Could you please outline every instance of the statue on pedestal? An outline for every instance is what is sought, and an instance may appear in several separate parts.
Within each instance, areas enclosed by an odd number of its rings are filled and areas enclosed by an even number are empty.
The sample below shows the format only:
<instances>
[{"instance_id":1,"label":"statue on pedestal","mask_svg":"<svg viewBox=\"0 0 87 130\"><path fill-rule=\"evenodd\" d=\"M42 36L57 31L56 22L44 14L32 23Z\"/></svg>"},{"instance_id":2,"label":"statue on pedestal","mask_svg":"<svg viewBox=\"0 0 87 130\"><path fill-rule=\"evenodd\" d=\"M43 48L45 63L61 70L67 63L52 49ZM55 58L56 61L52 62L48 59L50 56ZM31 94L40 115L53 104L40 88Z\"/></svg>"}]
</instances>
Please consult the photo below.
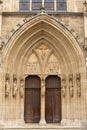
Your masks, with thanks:
<instances>
[{"instance_id":1,"label":"statue on pedestal","mask_svg":"<svg viewBox=\"0 0 87 130\"><path fill-rule=\"evenodd\" d=\"M13 76L13 95L12 93L13 97L16 97L18 92L18 89L17 78Z\"/></svg>"},{"instance_id":2,"label":"statue on pedestal","mask_svg":"<svg viewBox=\"0 0 87 130\"><path fill-rule=\"evenodd\" d=\"M19 93L21 98L23 98L24 94L24 79L21 79L20 82L20 88Z\"/></svg>"},{"instance_id":3,"label":"statue on pedestal","mask_svg":"<svg viewBox=\"0 0 87 130\"><path fill-rule=\"evenodd\" d=\"M65 97L66 95L66 79L67 78L63 77L62 82L62 96Z\"/></svg>"},{"instance_id":4,"label":"statue on pedestal","mask_svg":"<svg viewBox=\"0 0 87 130\"><path fill-rule=\"evenodd\" d=\"M9 97L11 87L10 84L10 79L9 74L6 74L5 83L5 97Z\"/></svg>"},{"instance_id":5,"label":"statue on pedestal","mask_svg":"<svg viewBox=\"0 0 87 130\"><path fill-rule=\"evenodd\" d=\"M73 97L74 92L73 83L73 74L70 74L69 77L69 85L70 97Z\"/></svg>"}]
</instances>

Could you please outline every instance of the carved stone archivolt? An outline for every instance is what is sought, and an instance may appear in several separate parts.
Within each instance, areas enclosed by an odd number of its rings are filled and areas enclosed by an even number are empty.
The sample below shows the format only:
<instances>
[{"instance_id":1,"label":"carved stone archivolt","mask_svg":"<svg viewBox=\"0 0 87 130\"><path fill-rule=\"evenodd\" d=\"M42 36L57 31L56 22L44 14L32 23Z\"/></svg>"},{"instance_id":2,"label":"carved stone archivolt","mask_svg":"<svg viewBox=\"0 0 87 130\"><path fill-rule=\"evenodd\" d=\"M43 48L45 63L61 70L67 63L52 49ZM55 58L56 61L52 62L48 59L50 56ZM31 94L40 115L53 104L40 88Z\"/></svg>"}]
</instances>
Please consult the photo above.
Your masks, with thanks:
<instances>
[{"instance_id":1,"label":"carved stone archivolt","mask_svg":"<svg viewBox=\"0 0 87 130\"><path fill-rule=\"evenodd\" d=\"M20 80L20 84L19 93L21 98L25 97L24 96L24 83L25 83L23 78L21 79Z\"/></svg>"},{"instance_id":2,"label":"carved stone archivolt","mask_svg":"<svg viewBox=\"0 0 87 130\"><path fill-rule=\"evenodd\" d=\"M18 86L17 81L17 77L14 73L13 78L13 84L12 93L13 97L16 97L18 93Z\"/></svg>"},{"instance_id":3,"label":"carved stone archivolt","mask_svg":"<svg viewBox=\"0 0 87 130\"><path fill-rule=\"evenodd\" d=\"M76 79L77 91L77 97L81 97L81 77L79 72L77 75L76 73Z\"/></svg>"},{"instance_id":4,"label":"carved stone archivolt","mask_svg":"<svg viewBox=\"0 0 87 130\"><path fill-rule=\"evenodd\" d=\"M73 97L74 92L73 83L73 74L70 74L69 77L69 89L70 97Z\"/></svg>"},{"instance_id":5,"label":"carved stone archivolt","mask_svg":"<svg viewBox=\"0 0 87 130\"><path fill-rule=\"evenodd\" d=\"M66 93L66 77L67 76L63 75L62 80L62 87L61 85L62 91L62 95L65 99Z\"/></svg>"},{"instance_id":6,"label":"carved stone archivolt","mask_svg":"<svg viewBox=\"0 0 87 130\"><path fill-rule=\"evenodd\" d=\"M10 77L9 73L6 73L5 78L5 97L9 97L11 88L10 83Z\"/></svg>"}]
</instances>

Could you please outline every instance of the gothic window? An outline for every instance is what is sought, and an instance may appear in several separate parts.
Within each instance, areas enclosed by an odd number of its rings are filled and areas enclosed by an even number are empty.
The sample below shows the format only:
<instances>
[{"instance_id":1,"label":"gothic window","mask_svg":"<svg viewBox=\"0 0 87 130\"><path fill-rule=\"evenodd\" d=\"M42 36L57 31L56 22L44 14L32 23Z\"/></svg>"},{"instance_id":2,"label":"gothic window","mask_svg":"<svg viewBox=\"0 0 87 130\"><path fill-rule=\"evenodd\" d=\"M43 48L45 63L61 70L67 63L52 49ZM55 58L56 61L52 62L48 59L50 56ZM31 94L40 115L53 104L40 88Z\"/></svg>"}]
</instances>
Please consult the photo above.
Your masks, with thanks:
<instances>
[{"instance_id":1,"label":"gothic window","mask_svg":"<svg viewBox=\"0 0 87 130\"><path fill-rule=\"evenodd\" d=\"M19 0L19 10L21 10L25 11L23 10L27 11L25 10L34 11L32 10L36 11L40 10L40 9L43 5L46 11L66 11L67 9L67 0Z\"/></svg>"},{"instance_id":2,"label":"gothic window","mask_svg":"<svg viewBox=\"0 0 87 130\"><path fill-rule=\"evenodd\" d=\"M40 10L42 4L41 0L32 0L32 10Z\"/></svg>"},{"instance_id":3,"label":"gothic window","mask_svg":"<svg viewBox=\"0 0 87 130\"><path fill-rule=\"evenodd\" d=\"M30 0L19 0L19 10L29 10Z\"/></svg>"},{"instance_id":4,"label":"gothic window","mask_svg":"<svg viewBox=\"0 0 87 130\"><path fill-rule=\"evenodd\" d=\"M54 0L44 0L44 5L46 10L54 10Z\"/></svg>"},{"instance_id":5,"label":"gothic window","mask_svg":"<svg viewBox=\"0 0 87 130\"><path fill-rule=\"evenodd\" d=\"M68 10L67 9L67 7L66 0L56 0L56 2L57 10L64 11Z\"/></svg>"}]
</instances>

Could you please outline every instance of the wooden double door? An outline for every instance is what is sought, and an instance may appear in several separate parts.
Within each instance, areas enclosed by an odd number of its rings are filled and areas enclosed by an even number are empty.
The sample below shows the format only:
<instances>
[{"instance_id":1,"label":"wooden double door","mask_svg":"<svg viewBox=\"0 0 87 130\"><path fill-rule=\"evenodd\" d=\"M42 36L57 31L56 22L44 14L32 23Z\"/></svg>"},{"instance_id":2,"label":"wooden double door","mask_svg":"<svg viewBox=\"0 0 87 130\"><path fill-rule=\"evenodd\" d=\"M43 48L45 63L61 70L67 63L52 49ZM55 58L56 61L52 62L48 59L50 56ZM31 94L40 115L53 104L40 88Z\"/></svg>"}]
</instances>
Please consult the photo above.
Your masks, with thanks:
<instances>
[{"instance_id":1,"label":"wooden double door","mask_svg":"<svg viewBox=\"0 0 87 130\"><path fill-rule=\"evenodd\" d=\"M41 81L39 77L37 76L28 76L25 81L25 104L24 119L26 123L39 123L40 119L40 115L41 103ZM57 76L48 76L46 79L45 83L46 85L45 102L45 119L47 123L59 123L61 120L61 87L60 89L61 85L61 82L59 77Z\"/></svg>"}]
</instances>

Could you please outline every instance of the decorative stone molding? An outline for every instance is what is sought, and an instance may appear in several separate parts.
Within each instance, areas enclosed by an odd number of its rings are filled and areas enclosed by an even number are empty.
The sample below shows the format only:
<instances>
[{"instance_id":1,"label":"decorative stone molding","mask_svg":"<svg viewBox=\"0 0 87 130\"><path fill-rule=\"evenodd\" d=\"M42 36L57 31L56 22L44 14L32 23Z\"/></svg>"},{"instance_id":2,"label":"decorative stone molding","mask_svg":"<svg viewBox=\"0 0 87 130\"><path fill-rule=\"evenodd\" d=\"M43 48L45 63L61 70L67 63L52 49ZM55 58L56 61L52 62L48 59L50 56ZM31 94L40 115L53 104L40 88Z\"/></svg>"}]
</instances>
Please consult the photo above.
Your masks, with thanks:
<instances>
[{"instance_id":1,"label":"decorative stone molding","mask_svg":"<svg viewBox=\"0 0 87 130\"><path fill-rule=\"evenodd\" d=\"M63 75L62 82L62 95L65 99L66 93L66 77L67 76Z\"/></svg>"},{"instance_id":2,"label":"decorative stone molding","mask_svg":"<svg viewBox=\"0 0 87 130\"><path fill-rule=\"evenodd\" d=\"M87 14L87 0L84 0L83 4L84 6L84 13Z\"/></svg>"},{"instance_id":3,"label":"decorative stone molding","mask_svg":"<svg viewBox=\"0 0 87 130\"><path fill-rule=\"evenodd\" d=\"M18 86L17 81L17 77L14 73L13 78L13 86L12 93L13 97L16 97L18 93Z\"/></svg>"},{"instance_id":4,"label":"decorative stone molding","mask_svg":"<svg viewBox=\"0 0 87 130\"><path fill-rule=\"evenodd\" d=\"M73 97L74 92L73 83L73 74L70 74L69 77L69 89L70 97Z\"/></svg>"},{"instance_id":5,"label":"decorative stone molding","mask_svg":"<svg viewBox=\"0 0 87 130\"><path fill-rule=\"evenodd\" d=\"M46 8L42 6L40 9L40 13L42 14L46 13L45 9Z\"/></svg>"},{"instance_id":6,"label":"decorative stone molding","mask_svg":"<svg viewBox=\"0 0 87 130\"><path fill-rule=\"evenodd\" d=\"M86 43L83 47L84 52L86 59L87 57L87 47Z\"/></svg>"},{"instance_id":7,"label":"decorative stone molding","mask_svg":"<svg viewBox=\"0 0 87 130\"><path fill-rule=\"evenodd\" d=\"M10 83L10 77L9 73L6 73L5 78L5 96L6 98L9 97L10 92L11 88Z\"/></svg>"},{"instance_id":8,"label":"decorative stone molding","mask_svg":"<svg viewBox=\"0 0 87 130\"><path fill-rule=\"evenodd\" d=\"M76 79L77 91L77 96L80 97L81 97L81 77L79 72L77 75L76 73Z\"/></svg>"},{"instance_id":9,"label":"decorative stone molding","mask_svg":"<svg viewBox=\"0 0 87 130\"><path fill-rule=\"evenodd\" d=\"M78 43L79 44L83 44L82 40L80 38L76 33L75 30L74 30L68 25L61 20L60 20L57 18L53 16L51 16L47 14L45 14L47 13L43 11L38 14L36 15L33 15L25 19L22 19L24 20L19 22L21 23L18 23L14 29L12 29L10 34L9 35L9 39L5 42L8 43L9 41L16 32L20 30L21 27L31 20L37 17L42 15L46 15L50 18L53 19L58 23L64 28L66 28L66 30L67 30L71 33Z\"/></svg>"},{"instance_id":10,"label":"decorative stone molding","mask_svg":"<svg viewBox=\"0 0 87 130\"><path fill-rule=\"evenodd\" d=\"M24 83L25 83L23 78L21 78L20 81L20 86L19 93L21 98L25 97L24 96Z\"/></svg>"}]
</instances>

